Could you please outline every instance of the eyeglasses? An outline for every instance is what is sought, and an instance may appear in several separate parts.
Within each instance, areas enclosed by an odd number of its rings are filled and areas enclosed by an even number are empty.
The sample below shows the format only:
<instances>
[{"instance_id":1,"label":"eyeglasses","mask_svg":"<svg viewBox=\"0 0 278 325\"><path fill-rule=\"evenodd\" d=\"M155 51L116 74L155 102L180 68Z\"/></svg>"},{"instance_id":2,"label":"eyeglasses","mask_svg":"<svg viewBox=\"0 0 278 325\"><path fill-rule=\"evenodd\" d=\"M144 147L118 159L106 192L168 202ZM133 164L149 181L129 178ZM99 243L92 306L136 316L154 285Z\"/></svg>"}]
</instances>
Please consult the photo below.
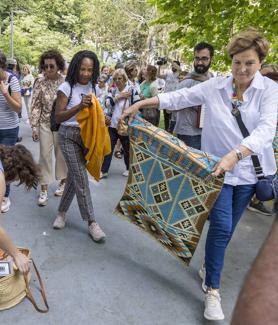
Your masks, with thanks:
<instances>
[{"instance_id":1,"label":"eyeglasses","mask_svg":"<svg viewBox=\"0 0 278 325\"><path fill-rule=\"evenodd\" d=\"M51 69L51 70L55 69L56 66L53 64L44 64L43 68L44 66L44 69Z\"/></svg>"},{"instance_id":2,"label":"eyeglasses","mask_svg":"<svg viewBox=\"0 0 278 325\"><path fill-rule=\"evenodd\" d=\"M194 60L197 62L201 62L199 61L206 62L207 62L211 59L208 57L196 57L198 56L194 57Z\"/></svg>"},{"instance_id":3,"label":"eyeglasses","mask_svg":"<svg viewBox=\"0 0 278 325\"><path fill-rule=\"evenodd\" d=\"M120 81L124 79L121 77L117 77L119 78L113 78L113 81Z\"/></svg>"}]
</instances>

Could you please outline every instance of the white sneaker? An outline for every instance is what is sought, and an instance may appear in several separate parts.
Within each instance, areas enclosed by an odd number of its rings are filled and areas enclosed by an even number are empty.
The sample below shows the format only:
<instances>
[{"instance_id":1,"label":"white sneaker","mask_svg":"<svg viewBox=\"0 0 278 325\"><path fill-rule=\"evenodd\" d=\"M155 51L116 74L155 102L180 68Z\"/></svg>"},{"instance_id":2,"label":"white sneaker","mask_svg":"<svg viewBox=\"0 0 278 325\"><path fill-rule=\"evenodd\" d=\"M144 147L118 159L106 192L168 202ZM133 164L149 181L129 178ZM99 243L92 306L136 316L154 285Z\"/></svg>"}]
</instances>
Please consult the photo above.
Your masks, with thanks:
<instances>
[{"instance_id":1,"label":"white sneaker","mask_svg":"<svg viewBox=\"0 0 278 325\"><path fill-rule=\"evenodd\" d=\"M100 179L104 179L108 178L108 173L102 173L101 171L100 175Z\"/></svg>"},{"instance_id":2,"label":"white sneaker","mask_svg":"<svg viewBox=\"0 0 278 325\"><path fill-rule=\"evenodd\" d=\"M105 234L100 227L96 222L92 222L88 228L90 236L91 235L93 239L93 240L97 242L105 239L106 235Z\"/></svg>"},{"instance_id":3,"label":"white sneaker","mask_svg":"<svg viewBox=\"0 0 278 325\"><path fill-rule=\"evenodd\" d=\"M128 177L129 175L129 170L127 170L123 172L122 175L123 176Z\"/></svg>"},{"instance_id":4,"label":"white sneaker","mask_svg":"<svg viewBox=\"0 0 278 325\"><path fill-rule=\"evenodd\" d=\"M200 269L198 273L199 275L202 280L202 289L206 294L207 290L207 287L205 283L206 273L205 265L203 264Z\"/></svg>"},{"instance_id":5,"label":"white sneaker","mask_svg":"<svg viewBox=\"0 0 278 325\"><path fill-rule=\"evenodd\" d=\"M67 216L58 214L53 224L53 228L56 229L63 229L65 227L66 223L66 217Z\"/></svg>"},{"instance_id":6,"label":"white sneaker","mask_svg":"<svg viewBox=\"0 0 278 325\"><path fill-rule=\"evenodd\" d=\"M39 195L38 201L38 205L40 206L44 206L47 205L48 199L48 195L47 191L41 191Z\"/></svg>"},{"instance_id":7,"label":"white sneaker","mask_svg":"<svg viewBox=\"0 0 278 325\"><path fill-rule=\"evenodd\" d=\"M61 197L63 194L65 186L65 182L63 183L60 182L54 194L56 196L57 196Z\"/></svg>"},{"instance_id":8,"label":"white sneaker","mask_svg":"<svg viewBox=\"0 0 278 325\"><path fill-rule=\"evenodd\" d=\"M10 197L3 197L1 208L1 212L3 213L8 212L10 208L11 202L9 198Z\"/></svg>"},{"instance_id":9,"label":"white sneaker","mask_svg":"<svg viewBox=\"0 0 278 325\"><path fill-rule=\"evenodd\" d=\"M224 316L221 305L221 298L219 292L219 290L215 289L208 289L208 290L205 296L205 306L204 317L208 320L223 320Z\"/></svg>"}]
</instances>

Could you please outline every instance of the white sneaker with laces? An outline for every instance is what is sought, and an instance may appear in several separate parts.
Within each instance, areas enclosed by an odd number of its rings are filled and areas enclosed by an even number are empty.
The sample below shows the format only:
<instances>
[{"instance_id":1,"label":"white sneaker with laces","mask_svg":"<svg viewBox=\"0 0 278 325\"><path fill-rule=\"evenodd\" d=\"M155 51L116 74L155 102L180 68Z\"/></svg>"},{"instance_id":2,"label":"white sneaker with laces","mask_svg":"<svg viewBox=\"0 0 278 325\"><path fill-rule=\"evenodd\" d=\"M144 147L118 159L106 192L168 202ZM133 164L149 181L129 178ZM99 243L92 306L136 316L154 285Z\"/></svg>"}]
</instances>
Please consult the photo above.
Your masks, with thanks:
<instances>
[{"instance_id":1,"label":"white sneaker with laces","mask_svg":"<svg viewBox=\"0 0 278 325\"><path fill-rule=\"evenodd\" d=\"M57 196L61 197L63 194L65 186L65 183L62 183L60 182L54 194L56 196Z\"/></svg>"},{"instance_id":2,"label":"white sneaker with laces","mask_svg":"<svg viewBox=\"0 0 278 325\"><path fill-rule=\"evenodd\" d=\"M206 269L204 264L203 264L200 269L198 273L200 277L202 280L202 289L206 294L207 290L207 287L205 283L206 273Z\"/></svg>"},{"instance_id":3,"label":"white sneaker with laces","mask_svg":"<svg viewBox=\"0 0 278 325\"><path fill-rule=\"evenodd\" d=\"M221 298L218 289L213 289L209 288L205 296L205 306L204 317L208 320L223 320L224 316L221 305Z\"/></svg>"},{"instance_id":4,"label":"white sneaker with laces","mask_svg":"<svg viewBox=\"0 0 278 325\"><path fill-rule=\"evenodd\" d=\"M10 208L11 202L9 198L10 197L3 197L2 203L1 206L1 212L3 213L8 212Z\"/></svg>"},{"instance_id":5,"label":"white sneaker with laces","mask_svg":"<svg viewBox=\"0 0 278 325\"><path fill-rule=\"evenodd\" d=\"M38 205L41 206L46 206L48 201L48 195L47 191L41 191L39 195L38 201Z\"/></svg>"},{"instance_id":6,"label":"white sneaker with laces","mask_svg":"<svg viewBox=\"0 0 278 325\"><path fill-rule=\"evenodd\" d=\"M129 173L129 170L127 170L123 172L122 175L122 176L127 177L128 177Z\"/></svg>"},{"instance_id":7,"label":"white sneaker with laces","mask_svg":"<svg viewBox=\"0 0 278 325\"><path fill-rule=\"evenodd\" d=\"M56 229L63 229L65 227L66 223L66 216L64 215L58 214L53 224L53 228Z\"/></svg>"},{"instance_id":8,"label":"white sneaker with laces","mask_svg":"<svg viewBox=\"0 0 278 325\"><path fill-rule=\"evenodd\" d=\"M100 227L96 222L92 222L88 228L90 236L91 235L93 239L93 240L97 242L105 239L106 235L105 234Z\"/></svg>"}]
</instances>

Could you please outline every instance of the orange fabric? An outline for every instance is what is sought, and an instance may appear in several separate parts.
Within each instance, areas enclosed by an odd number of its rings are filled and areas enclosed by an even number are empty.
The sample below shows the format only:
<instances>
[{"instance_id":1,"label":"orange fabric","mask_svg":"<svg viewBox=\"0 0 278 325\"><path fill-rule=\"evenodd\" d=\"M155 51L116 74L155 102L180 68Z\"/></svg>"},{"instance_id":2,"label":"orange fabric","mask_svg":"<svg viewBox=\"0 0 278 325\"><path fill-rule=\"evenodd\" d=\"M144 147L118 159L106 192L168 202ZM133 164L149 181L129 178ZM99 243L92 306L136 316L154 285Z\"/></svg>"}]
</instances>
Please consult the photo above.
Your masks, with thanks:
<instances>
[{"instance_id":1,"label":"orange fabric","mask_svg":"<svg viewBox=\"0 0 278 325\"><path fill-rule=\"evenodd\" d=\"M92 104L88 107L79 112L77 116L77 120L80 126L80 132L82 140L84 145L88 150L88 151L85 157L87 163L86 167L90 174L99 182L100 177L101 167L105 156L111 153L111 146L110 137L105 122L104 114L102 109L97 99L93 94L92 99Z\"/></svg>"}]
</instances>

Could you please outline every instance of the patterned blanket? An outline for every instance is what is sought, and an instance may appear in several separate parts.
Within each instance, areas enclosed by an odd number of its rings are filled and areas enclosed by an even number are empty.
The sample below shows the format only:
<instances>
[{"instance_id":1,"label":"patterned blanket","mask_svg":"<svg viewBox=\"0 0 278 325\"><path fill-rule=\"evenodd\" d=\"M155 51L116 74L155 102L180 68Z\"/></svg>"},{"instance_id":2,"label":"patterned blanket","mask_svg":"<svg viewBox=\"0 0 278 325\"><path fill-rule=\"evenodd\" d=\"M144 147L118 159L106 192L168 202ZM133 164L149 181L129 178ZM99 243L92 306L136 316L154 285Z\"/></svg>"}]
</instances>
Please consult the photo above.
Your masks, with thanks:
<instances>
[{"instance_id":1,"label":"patterned blanket","mask_svg":"<svg viewBox=\"0 0 278 325\"><path fill-rule=\"evenodd\" d=\"M213 178L210 174L218 160L216 157L186 146L183 142L165 131L156 127L142 119L136 118L129 127L130 143L130 165L128 181L123 195L114 212L125 217L141 229L150 234L173 254L188 265L193 255L199 240L205 222L223 184L223 178Z\"/></svg>"}]
</instances>

